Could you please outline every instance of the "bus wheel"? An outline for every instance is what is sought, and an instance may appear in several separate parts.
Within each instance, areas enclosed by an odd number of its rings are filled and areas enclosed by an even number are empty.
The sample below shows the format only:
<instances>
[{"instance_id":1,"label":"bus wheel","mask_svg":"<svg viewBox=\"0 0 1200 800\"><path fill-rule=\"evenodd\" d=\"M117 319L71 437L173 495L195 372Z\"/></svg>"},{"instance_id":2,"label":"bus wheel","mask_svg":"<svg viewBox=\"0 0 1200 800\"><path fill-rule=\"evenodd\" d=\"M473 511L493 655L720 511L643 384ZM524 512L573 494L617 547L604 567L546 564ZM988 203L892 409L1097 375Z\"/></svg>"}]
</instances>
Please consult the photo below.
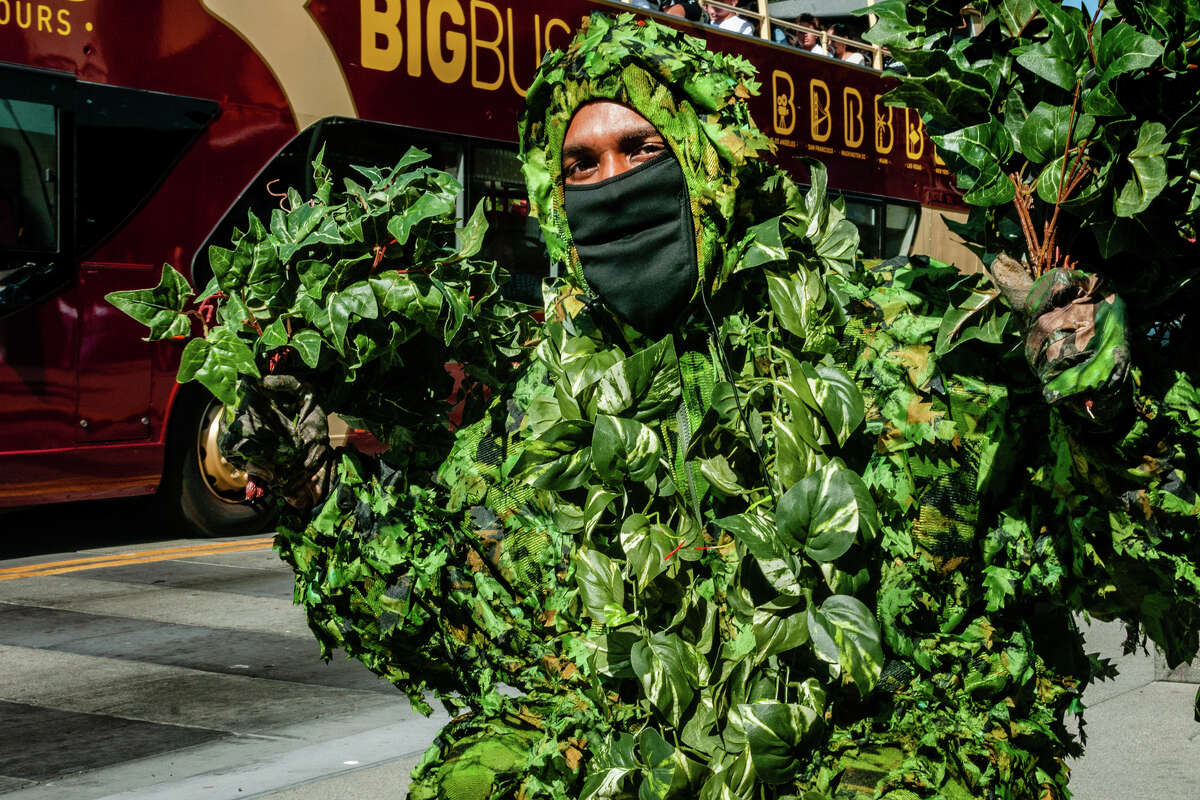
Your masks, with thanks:
<instances>
[{"instance_id":1,"label":"bus wheel","mask_svg":"<svg viewBox=\"0 0 1200 800\"><path fill-rule=\"evenodd\" d=\"M274 519L274 509L270 503L251 504L245 500L246 474L222 458L217 445L224 428L222 404L205 391L199 390L180 397L172 424L167 467L159 492L163 508L169 520L195 534L208 537L220 537L248 535L263 531Z\"/></svg>"}]
</instances>

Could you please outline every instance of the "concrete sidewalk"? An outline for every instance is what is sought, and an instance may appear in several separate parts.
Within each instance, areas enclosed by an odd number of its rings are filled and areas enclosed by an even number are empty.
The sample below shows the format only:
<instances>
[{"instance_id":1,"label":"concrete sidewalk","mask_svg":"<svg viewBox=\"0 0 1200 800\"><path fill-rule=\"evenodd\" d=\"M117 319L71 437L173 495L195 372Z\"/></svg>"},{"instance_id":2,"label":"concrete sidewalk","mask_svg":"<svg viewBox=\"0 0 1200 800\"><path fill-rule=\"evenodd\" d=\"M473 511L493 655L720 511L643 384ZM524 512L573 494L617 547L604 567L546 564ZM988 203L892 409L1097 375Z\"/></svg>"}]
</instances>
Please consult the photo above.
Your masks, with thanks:
<instances>
[{"instance_id":1,"label":"concrete sidewalk","mask_svg":"<svg viewBox=\"0 0 1200 800\"><path fill-rule=\"evenodd\" d=\"M1200 678L1196 671L1178 670L1169 675L1160 661L1156 676L1173 680L1156 680L1155 657L1141 652L1126 656L1121 653L1125 630L1120 624L1096 623L1084 629L1090 651L1114 660L1121 672L1117 679L1093 685L1085 694L1087 754L1072 763L1071 789L1076 800L1189 800L1200 797L1200 725L1193 720L1193 705L1199 685L1179 680ZM408 774L422 754L416 753L258 796L275 800L373 800L377 798L404 798L409 783Z\"/></svg>"}]
</instances>

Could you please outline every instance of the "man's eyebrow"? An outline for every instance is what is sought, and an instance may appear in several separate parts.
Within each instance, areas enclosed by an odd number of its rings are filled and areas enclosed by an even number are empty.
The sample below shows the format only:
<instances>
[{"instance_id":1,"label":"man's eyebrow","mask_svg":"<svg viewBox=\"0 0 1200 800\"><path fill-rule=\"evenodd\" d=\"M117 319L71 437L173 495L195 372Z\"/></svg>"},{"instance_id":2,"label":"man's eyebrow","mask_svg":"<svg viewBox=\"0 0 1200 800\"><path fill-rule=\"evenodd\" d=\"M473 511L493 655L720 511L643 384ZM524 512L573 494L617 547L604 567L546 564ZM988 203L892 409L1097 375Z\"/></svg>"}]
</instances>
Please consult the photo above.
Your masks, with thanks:
<instances>
[{"instance_id":1,"label":"man's eyebrow","mask_svg":"<svg viewBox=\"0 0 1200 800\"><path fill-rule=\"evenodd\" d=\"M561 157L566 158L585 157L594 154L594 148L584 144L574 144L564 147Z\"/></svg>"},{"instance_id":2,"label":"man's eyebrow","mask_svg":"<svg viewBox=\"0 0 1200 800\"><path fill-rule=\"evenodd\" d=\"M623 146L634 145L639 144L647 139L654 137L665 138L653 125L648 124L634 128L622 133L620 141Z\"/></svg>"}]
</instances>

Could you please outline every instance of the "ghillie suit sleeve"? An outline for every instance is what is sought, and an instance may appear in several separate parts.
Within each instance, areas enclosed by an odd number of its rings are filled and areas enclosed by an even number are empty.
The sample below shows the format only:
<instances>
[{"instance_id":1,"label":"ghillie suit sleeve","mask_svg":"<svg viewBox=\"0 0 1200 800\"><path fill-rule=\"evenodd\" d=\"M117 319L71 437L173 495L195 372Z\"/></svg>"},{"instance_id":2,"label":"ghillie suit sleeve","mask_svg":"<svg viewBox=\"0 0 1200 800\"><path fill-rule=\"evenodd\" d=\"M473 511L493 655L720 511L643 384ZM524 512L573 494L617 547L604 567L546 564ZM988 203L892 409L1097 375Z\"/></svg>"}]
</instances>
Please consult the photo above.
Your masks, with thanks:
<instances>
[{"instance_id":1,"label":"ghillie suit sleeve","mask_svg":"<svg viewBox=\"0 0 1200 800\"><path fill-rule=\"evenodd\" d=\"M654 798L843 800L937 798L1067 798L1065 757L1078 747L1062 721L1103 666L1086 658L1070 612L1084 607L1157 619L1187 657L1195 647L1189 616L1157 613L1196 600L1194 514L1130 516L1121 483L1103 483L1057 431L1076 422L1046 403L1042 381L1026 364L1023 332L985 279L920 259L867 266L856 263L857 230L826 197L824 170L813 162L806 194L763 158L770 148L740 100L757 90L749 64L652 21L592 16L566 51L548 54L529 92L521 143L531 200L563 280L545 289L545 321L533 336L515 316L473 305L476 322L439 341L476 353L464 364L495 365L482 349L493 336L517 370L487 374L492 400L449 439L445 427L396 415L379 425L361 403L356 417L385 436L394 427L438 430L381 459L342 456L335 486L311 521L280 530L279 548L298 573L296 591L326 652L338 646L406 691L420 709L431 690L456 713L414 772L412 798ZM589 284L566 220L561 157L565 132L578 106L595 98L625 102L656 126L682 167L693 219L699 280L685 316L662 338L647 337L612 313ZM1162 417L1197 424L1190 395L1175 388ZM1178 438L1172 468L1193 469L1196 451ZM1089 444L1124 454L1115 434ZM388 460L420 458L420 469Z\"/></svg>"}]
</instances>

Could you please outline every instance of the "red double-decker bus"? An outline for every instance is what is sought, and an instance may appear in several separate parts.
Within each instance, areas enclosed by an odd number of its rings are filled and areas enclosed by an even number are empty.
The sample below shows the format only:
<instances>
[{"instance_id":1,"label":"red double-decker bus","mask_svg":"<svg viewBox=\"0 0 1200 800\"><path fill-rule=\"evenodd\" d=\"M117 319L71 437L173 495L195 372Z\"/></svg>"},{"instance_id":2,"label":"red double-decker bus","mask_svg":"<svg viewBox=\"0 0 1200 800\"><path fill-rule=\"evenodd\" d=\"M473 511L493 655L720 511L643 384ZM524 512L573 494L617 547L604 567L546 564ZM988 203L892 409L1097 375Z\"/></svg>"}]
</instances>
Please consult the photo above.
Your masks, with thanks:
<instances>
[{"instance_id":1,"label":"red double-decker bus","mask_svg":"<svg viewBox=\"0 0 1200 800\"><path fill-rule=\"evenodd\" d=\"M241 501L243 479L215 451L221 410L201 388L173 380L183 342L146 343L143 328L104 302L108 292L152 286L164 261L184 273L198 289L208 281L207 245L225 241L250 210L266 215L283 186L305 187L309 162L322 146L335 173L351 164L394 162L411 144L421 145L465 186L464 209L484 199L491 226L487 252L516 274L511 291L529 292L547 269L535 222L529 218L513 142L523 96L544 51L566 44L582 18L594 11L630 11L623 3L586 0L0 0L0 507L159 492L165 507L198 532L223 535L252 531L263 524L262 511ZM779 162L804 178L801 157L819 157L863 234L864 255L883 257L936 246L938 215L922 212L957 207L957 196L915 113L882 104L890 81L879 72L663 15L661 19L704 37L714 49L742 54L757 66L764 91L751 102L758 124L776 140Z\"/></svg>"}]
</instances>

